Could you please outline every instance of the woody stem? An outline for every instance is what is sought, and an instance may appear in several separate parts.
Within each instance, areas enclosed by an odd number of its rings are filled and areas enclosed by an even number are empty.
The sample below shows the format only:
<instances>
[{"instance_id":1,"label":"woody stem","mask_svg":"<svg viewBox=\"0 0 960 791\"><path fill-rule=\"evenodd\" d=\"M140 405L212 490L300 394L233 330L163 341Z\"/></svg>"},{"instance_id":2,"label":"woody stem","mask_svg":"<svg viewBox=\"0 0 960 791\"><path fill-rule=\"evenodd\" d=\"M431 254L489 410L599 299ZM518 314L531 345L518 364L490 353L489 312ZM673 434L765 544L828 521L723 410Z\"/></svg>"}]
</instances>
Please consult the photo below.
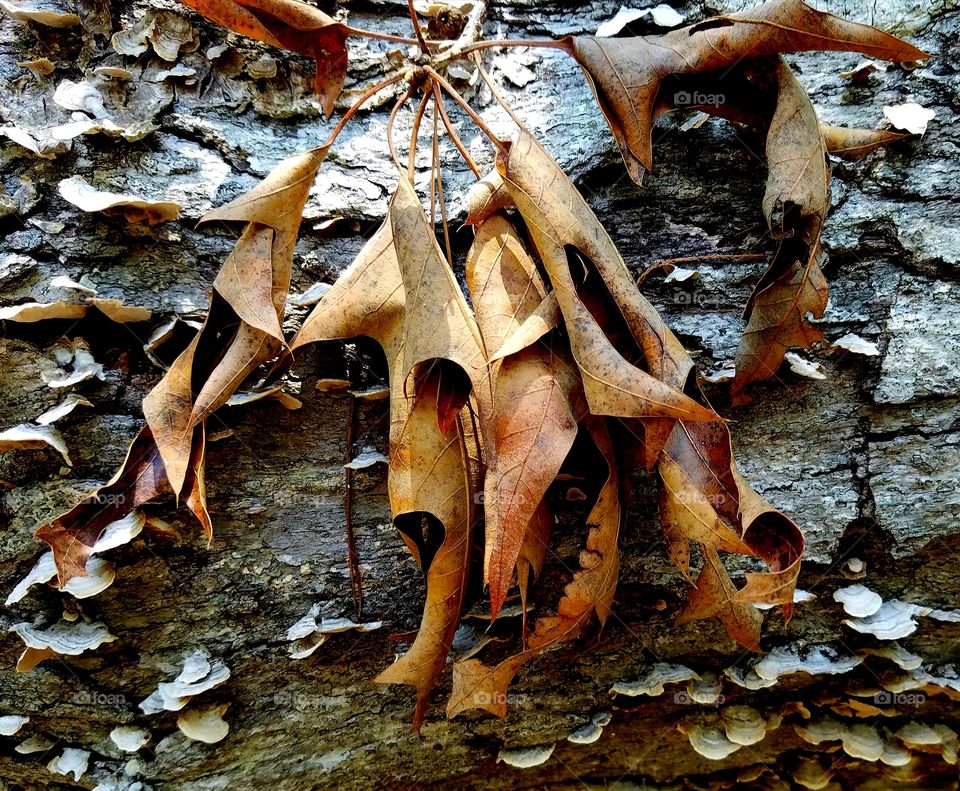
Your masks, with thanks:
<instances>
[{"instance_id":1,"label":"woody stem","mask_svg":"<svg viewBox=\"0 0 960 791\"><path fill-rule=\"evenodd\" d=\"M391 34L345 26L346 32L350 35L380 40L414 46L420 45L418 39L405 37Z\"/></svg>"},{"instance_id":2,"label":"woody stem","mask_svg":"<svg viewBox=\"0 0 960 791\"><path fill-rule=\"evenodd\" d=\"M393 138L393 129L397 115L400 109L411 97L414 90L412 85L405 93L395 104L390 113L386 128L386 135L389 152L391 157L398 168L402 171L403 167L399 159Z\"/></svg>"},{"instance_id":3,"label":"woody stem","mask_svg":"<svg viewBox=\"0 0 960 791\"><path fill-rule=\"evenodd\" d=\"M443 104L442 97L439 86L435 82L433 87L437 105L447 133L453 143L468 166L477 179L481 179L481 173L478 167L471 157L464 144L456 132Z\"/></svg>"},{"instance_id":4,"label":"woody stem","mask_svg":"<svg viewBox=\"0 0 960 791\"><path fill-rule=\"evenodd\" d=\"M402 80L404 76L402 73L396 73L366 90L358 99L347 111L338 123L324 145L330 148L340 133L349 121L369 99L382 90Z\"/></svg>"},{"instance_id":5,"label":"woody stem","mask_svg":"<svg viewBox=\"0 0 960 791\"><path fill-rule=\"evenodd\" d=\"M420 126L426 109L427 104L432 95L432 90L426 90L425 92L414 119L410 142L408 161L408 176L412 184L414 179L415 167L415 159Z\"/></svg>"},{"instance_id":6,"label":"woody stem","mask_svg":"<svg viewBox=\"0 0 960 791\"><path fill-rule=\"evenodd\" d=\"M503 141L496 136L479 115L470 106L457 90L450 85L437 71L429 66L423 67L427 74L457 102L479 128L495 146L504 157L508 156L509 152Z\"/></svg>"},{"instance_id":7,"label":"woody stem","mask_svg":"<svg viewBox=\"0 0 960 791\"><path fill-rule=\"evenodd\" d=\"M429 55L430 51L427 43L420 28L419 21L414 4L414 0L407 0L408 9L418 45L423 53Z\"/></svg>"}]
</instances>

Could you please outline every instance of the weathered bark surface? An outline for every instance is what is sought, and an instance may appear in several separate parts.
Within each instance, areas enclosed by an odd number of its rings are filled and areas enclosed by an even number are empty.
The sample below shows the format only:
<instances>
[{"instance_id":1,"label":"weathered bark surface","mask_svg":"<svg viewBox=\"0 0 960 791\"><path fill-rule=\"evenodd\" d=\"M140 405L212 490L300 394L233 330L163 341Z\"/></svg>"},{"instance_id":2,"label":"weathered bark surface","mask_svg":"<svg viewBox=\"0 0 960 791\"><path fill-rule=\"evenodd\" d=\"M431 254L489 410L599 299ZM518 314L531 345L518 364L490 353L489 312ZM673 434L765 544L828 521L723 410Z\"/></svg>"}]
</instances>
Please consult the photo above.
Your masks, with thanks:
<instances>
[{"instance_id":1,"label":"weathered bark surface","mask_svg":"<svg viewBox=\"0 0 960 791\"><path fill-rule=\"evenodd\" d=\"M222 412L234 434L208 448L209 499L217 536L209 548L188 516L161 509L181 538L142 537L109 555L119 572L112 588L83 601L40 586L0 615L4 627L23 621L52 624L67 610L106 623L118 639L95 651L14 674L21 643L12 633L0 642L0 714L29 714L30 721L15 737L0 737L0 783L12 788L304 788L433 785L467 787L607 785L669 787L755 782L758 787L790 787L806 760L819 761L838 787L945 787L956 783L956 770L931 746L902 768L849 756L835 739L812 746L793 725L828 717L894 732L911 721L960 729L954 701L937 685L855 721L844 702L908 672L876 655L843 675L789 675L770 688L750 691L725 679L722 704L693 705L671 685L662 697L610 698L612 683L638 677L655 662L680 662L702 674L750 662L714 622L673 626L685 585L664 553L650 482L639 475L623 544L623 568L614 617L598 641L551 654L529 665L516 680L506 723L475 715L447 722L442 713L448 673L420 737L409 730L410 691L371 683L399 647L387 635L416 629L424 584L389 521L383 471L358 473L354 517L365 592L364 619L385 621L379 632L336 634L308 660L289 659L285 631L317 603L323 616L352 616L342 493L347 399L314 388L320 375L372 384L381 365L374 354L330 343L298 361L304 408L291 413L270 400ZM926 135L834 171L834 204L826 233L832 301L822 324L830 340L852 331L879 344L882 355L822 354L823 382L782 371L747 408L727 410L743 472L770 501L796 518L807 534L808 556L799 586L818 597L801 605L789 626L771 612L766 619L764 645L832 646L841 657L886 643L850 630L832 593L847 584L842 563L855 556L868 564L864 583L883 596L958 613L960 352L957 42L960 14L955 2L819 0L819 7L888 28L939 56L914 72L884 67L866 84L853 85L837 76L861 60L856 54L790 57L825 122L876 127L884 105L914 100L938 112ZM70 120L51 98L57 86L107 64L134 70L131 88L106 89L112 113L158 126L137 143L98 135L80 137L54 159L39 159L11 141L0 142L4 190L0 291L3 303L63 298L48 282L56 275L89 276L104 295L153 309L152 323L124 327L96 319L6 326L0 341L0 429L31 420L63 397L40 381L38 362L60 335L86 338L106 375L73 388L94 402L60 423L75 464L67 470L52 451L20 451L0 455L3 591L9 591L42 553L32 530L110 476L142 421L140 401L161 373L142 352L144 337L166 317L202 312L211 280L234 241L226 228L193 228L201 213L249 188L285 155L320 143L332 128L306 90L313 65L292 57L272 80L253 81L242 69L267 50L236 38L212 71L205 52L229 37L191 15L201 46L178 61L196 70L197 82L157 73L173 65L150 55L122 59L109 47L108 32L133 25L149 8L189 15L173 0L129 3L78 0L86 28L60 31L0 18L0 117L29 130ZM757 141L716 120L683 132L678 119L661 125L655 149L658 169L639 190L626 177L611 138L576 65L558 54L514 51L490 56L515 108L584 190L632 268L679 256L769 252L760 207L765 171ZM334 278L358 251L393 187L381 106L352 124L322 169L297 251L294 291ZM652 282L645 288L707 372L731 361L741 325L738 313L764 263L703 261L692 289ZM174 714L143 716L136 704L179 671L184 654L199 647L227 663L232 677L198 700L228 704L229 737L214 746L190 741L176 729ZM592 31L617 10L618 2L533 4L493 3L486 25L487 35L556 35ZM58 196L57 182L78 173L99 187L181 202L182 218L149 230L75 208ZM734 703L785 717L764 739L717 761L699 755L677 726L708 725ZM945 677L960 653L960 624L927 617L899 644L920 656L928 673ZM363 3L350 11L356 25L404 33L403 5ZM526 772L495 763L500 748L558 743L551 760ZM361 402L357 447L386 445L386 402ZM562 526L545 576L559 581L576 560L582 529ZM63 746L91 751L90 768L77 784L45 767ZM136 755L121 754L107 736L121 722L150 728L153 741ZM352 78L375 77L388 47L357 44ZM568 733L606 710L614 720L592 745L565 742ZM22 756L12 748L31 734L57 741L55 749ZM14 63L45 56L59 65L54 75L37 78ZM484 140L464 121L463 132L479 162L491 161ZM510 134L506 115L489 102L485 110L494 129ZM469 182L456 164L446 183L451 197ZM537 599L541 610L555 602L555 583ZM693 20L705 9L692 1L681 9ZM168 360L188 334L160 349ZM306 312L295 308L287 317L292 330ZM320 223L333 215L345 218L330 231Z\"/></svg>"}]
</instances>

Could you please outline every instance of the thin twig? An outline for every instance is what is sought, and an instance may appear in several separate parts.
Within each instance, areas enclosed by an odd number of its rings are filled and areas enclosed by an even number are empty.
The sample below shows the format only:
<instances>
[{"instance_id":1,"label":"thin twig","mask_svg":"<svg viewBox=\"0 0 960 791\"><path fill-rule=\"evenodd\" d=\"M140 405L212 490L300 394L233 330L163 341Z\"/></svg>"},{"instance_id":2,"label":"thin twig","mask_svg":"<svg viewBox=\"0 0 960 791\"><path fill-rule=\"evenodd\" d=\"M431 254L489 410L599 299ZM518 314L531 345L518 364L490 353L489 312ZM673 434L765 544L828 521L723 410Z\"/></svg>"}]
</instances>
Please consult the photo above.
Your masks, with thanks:
<instances>
[{"instance_id":1,"label":"thin twig","mask_svg":"<svg viewBox=\"0 0 960 791\"><path fill-rule=\"evenodd\" d=\"M448 265L453 269L453 259L443 187L439 155L439 146L437 130L437 110L435 103L434 110L433 147L433 174L437 197L440 205L441 218ZM431 188L431 205L434 190Z\"/></svg>"},{"instance_id":2,"label":"thin twig","mask_svg":"<svg viewBox=\"0 0 960 791\"><path fill-rule=\"evenodd\" d=\"M345 26L347 34L362 37L415 46L419 45L418 39L405 37L363 29L356 28L349 26Z\"/></svg>"},{"instance_id":3,"label":"thin twig","mask_svg":"<svg viewBox=\"0 0 960 791\"><path fill-rule=\"evenodd\" d=\"M428 101L432 95L432 90L427 89L419 106L413 122L408 159L408 176L412 184L414 179L415 167L415 159L420 125L425 112Z\"/></svg>"},{"instance_id":4,"label":"thin twig","mask_svg":"<svg viewBox=\"0 0 960 791\"><path fill-rule=\"evenodd\" d=\"M656 271L670 265L674 265L699 262L709 260L730 260L753 261L763 260L767 257L763 254L709 254L705 255L682 257L663 260L650 265L645 269L637 279L636 284L640 288L652 274Z\"/></svg>"},{"instance_id":5,"label":"thin twig","mask_svg":"<svg viewBox=\"0 0 960 791\"><path fill-rule=\"evenodd\" d=\"M479 52L473 52L473 59L477 67L482 78L490 89L493 96L522 131L528 134L530 133L526 126L513 110L502 95L489 74L482 65L482 59Z\"/></svg>"},{"instance_id":6,"label":"thin twig","mask_svg":"<svg viewBox=\"0 0 960 791\"><path fill-rule=\"evenodd\" d=\"M360 622L362 615L363 598L362 581L352 523L352 467L345 466L345 522L348 557L356 621ZM350 393L346 448L346 465L352 463L356 416L356 395Z\"/></svg>"},{"instance_id":7,"label":"thin twig","mask_svg":"<svg viewBox=\"0 0 960 791\"><path fill-rule=\"evenodd\" d=\"M434 95L433 114L432 147L431 166L430 212L430 219L431 227L435 229L436 219L436 192L435 188L437 175L438 159L438 110L434 91L430 91Z\"/></svg>"},{"instance_id":8,"label":"thin twig","mask_svg":"<svg viewBox=\"0 0 960 791\"><path fill-rule=\"evenodd\" d=\"M328 147L331 146L339 134L349 121L364 104L377 93L386 88L402 80L405 76L401 73L397 73L367 89L347 111L338 123L324 145Z\"/></svg>"},{"instance_id":9,"label":"thin twig","mask_svg":"<svg viewBox=\"0 0 960 791\"><path fill-rule=\"evenodd\" d=\"M398 113L400 109L411 97L414 90L412 85L395 104L389 115L386 130L386 136L390 155L397 167L402 173L403 167L400 162L393 140L393 127Z\"/></svg>"},{"instance_id":10,"label":"thin twig","mask_svg":"<svg viewBox=\"0 0 960 791\"><path fill-rule=\"evenodd\" d=\"M559 49L569 53L572 51L572 45L564 39L557 40L513 39L503 39L501 40L487 40L475 42L467 45L457 51L457 55L464 55L479 49L502 47L526 47Z\"/></svg>"},{"instance_id":11,"label":"thin twig","mask_svg":"<svg viewBox=\"0 0 960 791\"><path fill-rule=\"evenodd\" d=\"M434 92L437 105L447 133L467 165L478 179L482 178L480 170L470 155L464 144L455 130L449 117L446 112L439 86L434 82Z\"/></svg>"},{"instance_id":12,"label":"thin twig","mask_svg":"<svg viewBox=\"0 0 960 791\"><path fill-rule=\"evenodd\" d=\"M428 74L457 102L505 158L510 154L504 142L495 135L479 115L453 87L432 67L427 66L423 70Z\"/></svg>"},{"instance_id":13,"label":"thin twig","mask_svg":"<svg viewBox=\"0 0 960 791\"><path fill-rule=\"evenodd\" d=\"M408 0L407 4L411 20L420 49L425 54L430 55L430 50L425 38L420 27L419 20L414 4L414 0Z\"/></svg>"}]
</instances>

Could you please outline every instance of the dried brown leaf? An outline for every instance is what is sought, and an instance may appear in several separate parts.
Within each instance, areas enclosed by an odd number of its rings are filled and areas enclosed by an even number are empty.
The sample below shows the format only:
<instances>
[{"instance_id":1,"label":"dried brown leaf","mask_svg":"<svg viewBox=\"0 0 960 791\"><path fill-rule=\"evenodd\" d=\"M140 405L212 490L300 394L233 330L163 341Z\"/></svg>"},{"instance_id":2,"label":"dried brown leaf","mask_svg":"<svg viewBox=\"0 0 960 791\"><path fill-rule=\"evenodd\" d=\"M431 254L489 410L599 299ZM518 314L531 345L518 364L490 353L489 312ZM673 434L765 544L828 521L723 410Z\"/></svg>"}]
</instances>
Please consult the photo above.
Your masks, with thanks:
<instances>
[{"instance_id":1,"label":"dried brown leaf","mask_svg":"<svg viewBox=\"0 0 960 791\"><path fill-rule=\"evenodd\" d=\"M921 50L876 28L848 21L816 10L799 0L772 0L739 13L708 20L658 36L606 39L579 36L572 39L573 52L583 68L622 152L628 172L638 184L653 164L651 135L657 100L664 79L669 75L716 71L732 67L745 58L762 58L780 54L811 50L856 51L875 58L896 61L909 61L928 57Z\"/></svg>"},{"instance_id":2,"label":"dried brown leaf","mask_svg":"<svg viewBox=\"0 0 960 791\"><path fill-rule=\"evenodd\" d=\"M316 89L328 118L332 114L335 102L342 90L347 70L347 27L311 5L295 0L180 0L185 4L211 20L233 31L269 44L312 57L316 63Z\"/></svg>"}]
</instances>

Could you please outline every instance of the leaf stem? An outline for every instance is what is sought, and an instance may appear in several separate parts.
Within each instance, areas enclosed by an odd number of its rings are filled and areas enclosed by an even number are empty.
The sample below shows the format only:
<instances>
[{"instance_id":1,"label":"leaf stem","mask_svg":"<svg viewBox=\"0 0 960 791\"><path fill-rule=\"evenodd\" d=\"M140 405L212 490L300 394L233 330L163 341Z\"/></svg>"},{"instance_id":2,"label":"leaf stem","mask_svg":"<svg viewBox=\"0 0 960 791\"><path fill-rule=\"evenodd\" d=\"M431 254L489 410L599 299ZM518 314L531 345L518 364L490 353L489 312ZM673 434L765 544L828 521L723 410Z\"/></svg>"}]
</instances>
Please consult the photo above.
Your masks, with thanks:
<instances>
[{"instance_id":1,"label":"leaf stem","mask_svg":"<svg viewBox=\"0 0 960 791\"><path fill-rule=\"evenodd\" d=\"M349 121L369 99L382 90L402 80L405 76L401 73L396 73L367 89L347 111L338 123L324 145L328 147L332 146L337 137Z\"/></svg>"},{"instance_id":2,"label":"leaf stem","mask_svg":"<svg viewBox=\"0 0 960 791\"><path fill-rule=\"evenodd\" d=\"M393 129L397 115L400 109L413 95L414 87L410 86L403 96L400 97L392 109L389 116L386 128L386 135L388 147L391 157L397 167L401 172L404 170L397 153L393 138Z\"/></svg>"},{"instance_id":3,"label":"leaf stem","mask_svg":"<svg viewBox=\"0 0 960 791\"><path fill-rule=\"evenodd\" d=\"M348 559L355 610L355 616L358 622L362 619L363 598L362 581L352 523L352 467L345 466L345 494L344 498L345 512L345 525L348 555ZM346 465L350 464L352 460L356 419L356 396L350 393L348 421L346 443Z\"/></svg>"},{"instance_id":4,"label":"leaf stem","mask_svg":"<svg viewBox=\"0 0 960 791\"><path fill-rule=\"evenodd\" d=\"M448 266L453 269L453 258L442 179L442 172L439 154L438 121L438 109L435 101L434 106L433 129L432 173L436 190L436 194L440 207L442 225ZM431 187L431 206L433 203L434 187ZM433 208L430 213L433 215Z\"/></svg>"},{"instance_id":5,"label":"leaf stem","mask_svg":"<svg viewBox=\"0 0 960 791\"><path fill-rule=\"evenodd\" d=\"M407 4L412 24L416 36L417 42L423 54L430 55L429 47L425 39L421 30L417 13L414 4L414 0L407 0Z\"/></svg>"},{"instance_id":6,"label":"leaf stem","mask_svg":"<svg viewBox=\"0 0 960 791\"><path fill-rule=\"evenodd\" d=\"M432 77L435 82L451 96L471 118L478 127L495 146L504 157L508 156L509 152L504 142L497 137L479 115L453 87L434 69L430 66L425 66L424 71Z\"/></svg>"},{"instance_id":7,"label":"leaf stem","mask_svg":"<svg viewBox=\"0 0 960 791\"><path fill-rule=\"evenodd\" d=\"M482 78L490 89L493 96L522 131L529 134L529 130L508 104L489 74L482 65L482 59L479 52L473 52L473 59L477 67Z\"/></svg>"},{"instance_id":8,"label":"leaf stem","mask_svg":"<svg viewBox=\"0 0 960 791\"><path fill-rule=\"evenodd\" d=\"M415 167L415 158L420 127L426 108L427 104L433 93L432 89L425 90L425 92L414 119L410 143L408 161L408 176L411 183L414 181Z\"/></svg>"},{"instance_id":9,"label":"leaf stem","mask_svg":"<svg viewBox=\"0 0 960 791\"><path fill-rule=\"evenodd\" d=\"M364 29L355 28L350 26L345 26L346 32L350 35L380 40L414 46L419 46L419 41L415 38L411 38L385 33Z\"/></svg>"},{"instance_id":10,"label":"leaf stem","mask_svg":"<svg viewBox=\"0 0 960 791\"><path fill-rule=\"evenodd\" d=\"M457 55L464 55L480 49L503 47L525 47L559 49L569 54L572 50L572 44L564 39L557 40L515 39L502 39L500 40L484 40L465 45L462 49L458 50Z\"/></svg>"},{"instance_id":11,"label":"leaf stem","mask_svg":"<svg viewBox=\"0 0 960 791\"><path fill-rule=\"evenodd\" d=\"M447 133L462 157L477 179L482 178L481 172L469 153L461 139L454 128L450 119L446 112L439 86L435 82L433 87L437 105Z\"/></svg>"}]
</instances>

